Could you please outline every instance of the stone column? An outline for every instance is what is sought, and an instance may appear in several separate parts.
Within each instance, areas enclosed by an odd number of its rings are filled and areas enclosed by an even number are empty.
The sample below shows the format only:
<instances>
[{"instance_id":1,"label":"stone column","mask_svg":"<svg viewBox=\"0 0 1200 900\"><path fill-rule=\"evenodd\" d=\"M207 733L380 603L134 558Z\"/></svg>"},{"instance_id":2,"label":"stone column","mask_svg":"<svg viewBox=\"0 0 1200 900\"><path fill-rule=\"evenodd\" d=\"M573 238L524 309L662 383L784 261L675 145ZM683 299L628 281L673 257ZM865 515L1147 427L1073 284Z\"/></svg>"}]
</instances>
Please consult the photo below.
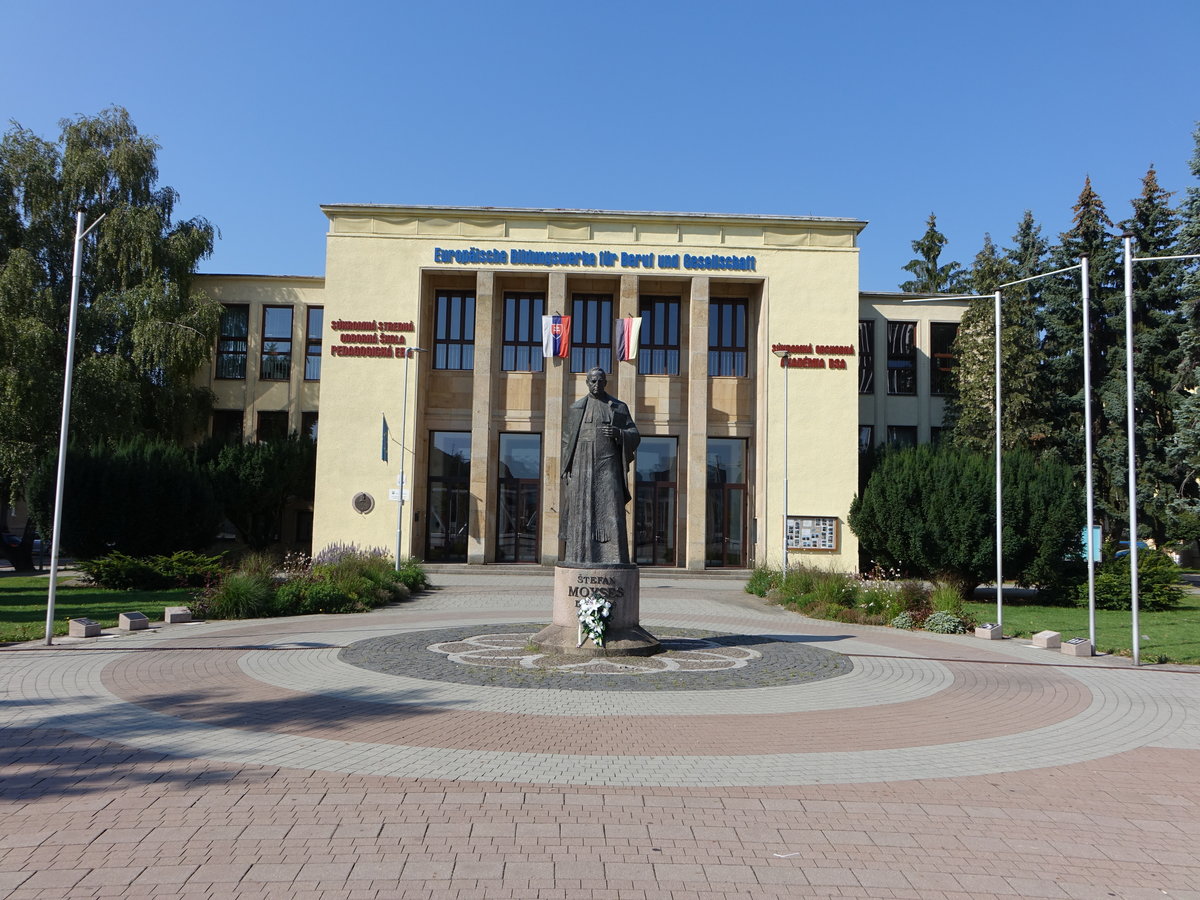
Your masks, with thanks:
<instances>
[{"instance_id":1,"label":"stone column","mask_svg":"<svg viewBox=\"0 0 1200 900\"><path fill-rule=\"evenodd\" d=\"M561 498L561 475L560 464L566 387L568 378L569 359L545 359L545 403L543 449L542 533L540 543L542 565L554 565L559 559L559 537ZM566 291L566 274L552 271L548 277L546 314L567 310Z\"/></svg>"},{"instance_id":2,"label":"stone column","mask_svg":"<svg viewBox=\"0 0 1200 900\"><path fill-rule=\"evenodd\" d=\"M491 439L496 363L499 356L496 345L503 332L494 326L497 307L494 302L495 272L480 270L477 274L476 297L474 359L472 387L470 509L467 552L469 564L482 564L494 558L495 506L493 500L497 469L496 451Z\"/></svg>"},{"instance_id":3,"label":"stone column","mask_svg":"<svg viewBox=\"0 0 1200 900\"><path fill-rule=\"evenodd\" d=\"M635 422L639 421L637 361L619 362L614 357L614 366L617 371L616 386L616 396L628 406L631 416ZM622 274L619 292L617 318L635 317L639 315L639 277L631 274ZM636 539L635 526L636 500L635 473L632 466L629 475L629 488L635 499L626 506L627 532L631 542L630 553L630 560L636 560Z\"/></svg>"},{"instance_id":4,"label":"stone column","mask_svg":"<svg viewBox=\"0 0 1200 900\"><path fill-rule=\"evenodd\" d=\"M708 328L710 280L708 276L694 276L691 281L688 324L687 414L685 471L686 475L686 529L685 552L687 569L703 571L705 565L708 411L709 403L708 350Z\"/></svg>"}]
</instances>

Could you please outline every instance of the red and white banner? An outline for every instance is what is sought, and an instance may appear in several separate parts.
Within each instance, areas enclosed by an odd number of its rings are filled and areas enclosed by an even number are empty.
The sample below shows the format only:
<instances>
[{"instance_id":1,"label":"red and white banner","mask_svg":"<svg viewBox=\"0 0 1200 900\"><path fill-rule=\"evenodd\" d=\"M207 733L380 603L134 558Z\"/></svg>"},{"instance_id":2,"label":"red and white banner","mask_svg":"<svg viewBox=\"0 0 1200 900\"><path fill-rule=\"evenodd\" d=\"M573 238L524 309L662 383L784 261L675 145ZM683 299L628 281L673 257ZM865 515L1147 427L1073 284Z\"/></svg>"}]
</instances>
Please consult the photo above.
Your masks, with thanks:
<instances>
[{"instance_id":1,"label":"red and white banner","mask_svg":"<svg viewBox=\"0 0 1200 900\"><path fill-rule=\"evenodd\" d=\"M571 317L560 315L542 316L543 346L543 353L546 358L560 357L564 358L569 355L570 345Z\"/></svg>"},{"instance_id":2,"label":"red and white banner","mask_svg":"<svg viewBox=\"0 0 1200 900\"><path fill-rule=\"evenodd\" d=\"M629 317L617 320L616 325L616 336L617 354L619 360L635 360L637 356L642 321L642 317Z\"/></svg>"}]
</instances>

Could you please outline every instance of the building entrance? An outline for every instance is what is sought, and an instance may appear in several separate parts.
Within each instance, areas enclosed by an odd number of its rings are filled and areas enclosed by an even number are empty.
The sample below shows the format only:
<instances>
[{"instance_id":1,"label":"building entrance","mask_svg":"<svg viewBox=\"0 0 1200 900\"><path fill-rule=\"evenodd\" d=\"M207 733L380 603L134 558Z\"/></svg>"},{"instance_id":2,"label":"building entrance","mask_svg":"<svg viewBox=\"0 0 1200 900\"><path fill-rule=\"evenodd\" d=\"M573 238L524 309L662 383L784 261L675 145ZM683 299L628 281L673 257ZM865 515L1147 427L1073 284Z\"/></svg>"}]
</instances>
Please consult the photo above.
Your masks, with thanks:
<instances>
[{"instance_id":1,"label":"building entrance","mask_svg":"<svg viewBox=\"0 0 1200 900\"><path fill-rule=\"evenodd\" d=\"M747 565L746 542L746 513L748 490L746 479L746 440L734 438L709 438L707 445L706 540L705 563L707 567L730 567L743 568Z\"/></svg>"},{"instance_id":2,"label":"building entrance","mask_svg":"<svg viewBox=\"0 0 1200 900\"><path fill-rule=\"evenodd\" d=\"M496 562L536 563L540 561L540 543L539 539L541 472L541 434L504 433L499 436L499 451Z\"/></svg>"},{"instance_id":3,"label":"building entrance","mask_svg":"<svg viewBox=\"0 0 1200 900\"><path fill-rule=\"evenodd\" d=\"M431 562L467 562L468 517L470 490L470 432L433 432L431 436L428 471L427 523L425 559Z\"/></svg>"},{"instance_id":4,"label":"building entrance","mask_svg":"<svg viewBox=\"0 0 1200 900\"><path fill-rule=\"evenodd\" d=\"M677 440L672 437L643 437L637 451L636 466L635 551L637 565L644 566L675 566L677 561L676 521L677 517Z\"/></svg>"}]
</instances>

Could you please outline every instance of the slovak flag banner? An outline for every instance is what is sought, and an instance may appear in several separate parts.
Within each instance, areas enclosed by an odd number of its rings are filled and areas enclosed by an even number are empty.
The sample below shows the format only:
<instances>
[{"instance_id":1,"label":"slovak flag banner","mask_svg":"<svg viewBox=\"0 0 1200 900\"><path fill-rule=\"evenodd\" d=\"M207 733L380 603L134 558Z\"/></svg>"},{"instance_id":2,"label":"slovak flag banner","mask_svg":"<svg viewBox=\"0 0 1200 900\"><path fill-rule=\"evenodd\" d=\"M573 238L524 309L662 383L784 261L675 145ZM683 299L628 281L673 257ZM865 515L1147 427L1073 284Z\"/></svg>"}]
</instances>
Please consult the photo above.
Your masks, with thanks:
<instances>
[{"instance_id":1,"label":"slovak flag banner","mask_svg":"<svg viewBox=\"0 0 1200 900\"><path fill-rule=\"evenodd\" d=\"M635 360L637 356L642 317L630 317L616 320L616 337L618 360Z\"/></svg>"},{"instance_id":2,"label":"slovak flag banner","mask_svg":"<svg viewBox=\"0 0 1200 900\"><path fill-rule=\"evenodd\" d=\"M546 358L560 357L564 358L569 356L570 346L571 317L562 315L550 315L542 317L543 344L543 353Z\"/></svg>"}]
</instances>

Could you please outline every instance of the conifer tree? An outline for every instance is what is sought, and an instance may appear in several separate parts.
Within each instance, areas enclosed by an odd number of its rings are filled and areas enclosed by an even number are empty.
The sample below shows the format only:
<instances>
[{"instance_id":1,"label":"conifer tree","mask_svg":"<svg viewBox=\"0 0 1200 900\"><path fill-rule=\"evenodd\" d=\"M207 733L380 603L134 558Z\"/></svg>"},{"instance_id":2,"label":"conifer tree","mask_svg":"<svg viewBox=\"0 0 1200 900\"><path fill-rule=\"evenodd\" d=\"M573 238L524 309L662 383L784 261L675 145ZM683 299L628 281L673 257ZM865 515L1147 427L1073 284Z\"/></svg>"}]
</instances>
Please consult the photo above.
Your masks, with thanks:
<instances>
[{"instance_id":1,"label":"conifer tree","mask_svg":"<svg viewBox=\"0 0 1200 900\"><path fill-rule=\"evenodd\" d=\"M1083 345L1080 273L1071 272L1044 280L1038 310L1038 325L1041 336L1040 385L1047 402L1048 424L1046 450L1082 472L1084 462L1083 415ZM1091 291L1091 356L1092 382L1097 396L1101 385L1108 384L1109 371L1114 364L1123 313L1122 285L1118 265L1119 246L1104 204L1087 178L1074 209L1072 229L1060 235L1060 243L1052 249L1048 264L1051 271L1077 265L1083 255L1089 256ZM1114 484L1112 477L1120 477L1116 467L1096 465L1095 476L1097 504L1106 520L1121 508L1119 483ZM1122 427L1123 397L1118 403L1112 398L1093 397L1093 426L1095 439Z\"/></svg>"},{"instance_id":2,"label":"conifer tree","mask_svg":"<svg viewBox=\"0 0 1200 900\"><path fill-rule=\"evenodd\" d=\"M958 292L964 287L966 274L959 263L954 261L939 266L941 254L947 243L946 237L937 230L935 214L931 212L927 224L927 229L920 239L912 242L912 248L919 256L902 267L915 277L900 284L900 291L927 294Z\"/></svg>"},{"instance_id":3,"label":"conifer tree","mask_svg":"<svg viewBox=\"0 0 1200 900\"><path fill-rule=\"evenodd\" d=\"M1139 520L1160 544L1171 535L1175 473L1168 446L1176 430L1175 412L1182 398L1177 390L1184 316L1179 304L1184 270L1177 260L1135 262L1132 271L1133 280L1135 373L1135 443L1137 460ZM1170 193L1160 187L1153 165L1143 178L1141 195L1132 201L1133 215L1120 224L1131 236L1134 257L1156 257L1176 255L1180 220L1169 204ZM1103 386L1103 397L1125 400L1124 331L1115 343L1120 359L1108 369L1108 383ZM1120 454L1125 463L1121 477L1113 480L1127 485L1127 429L1121 428L1119 436L1111 431L1100 440L1099 454L1113 466L1112 456ZM1118 323L1124 327L1123 312Z\"/></svg>"},{"instance_id":4,"label":"conifer tree","mask_svg":"<svg viewBox=\"0 0 1200 900\"><path fill-rule=\"evenodd\" d=\"M1172 536L1179 540L1200 538L1200 487L1196 484L1200 474L1200 349L1200 261L1192 260L1182 264L1181 309L1184 321L1181 333L1181 360L1176 383L1182 393L1176 412L1176 428L1170 442L1169 453L1175 476L1173 506L1176 533ZM1186 189L1180 209L1181 225L1174 255L1200 255L1200 184L1193 184ZM1200 183L1200 123L1193 133L1195 148L1189 164L1192 176Z\"/></svg>"}]
</instances>

